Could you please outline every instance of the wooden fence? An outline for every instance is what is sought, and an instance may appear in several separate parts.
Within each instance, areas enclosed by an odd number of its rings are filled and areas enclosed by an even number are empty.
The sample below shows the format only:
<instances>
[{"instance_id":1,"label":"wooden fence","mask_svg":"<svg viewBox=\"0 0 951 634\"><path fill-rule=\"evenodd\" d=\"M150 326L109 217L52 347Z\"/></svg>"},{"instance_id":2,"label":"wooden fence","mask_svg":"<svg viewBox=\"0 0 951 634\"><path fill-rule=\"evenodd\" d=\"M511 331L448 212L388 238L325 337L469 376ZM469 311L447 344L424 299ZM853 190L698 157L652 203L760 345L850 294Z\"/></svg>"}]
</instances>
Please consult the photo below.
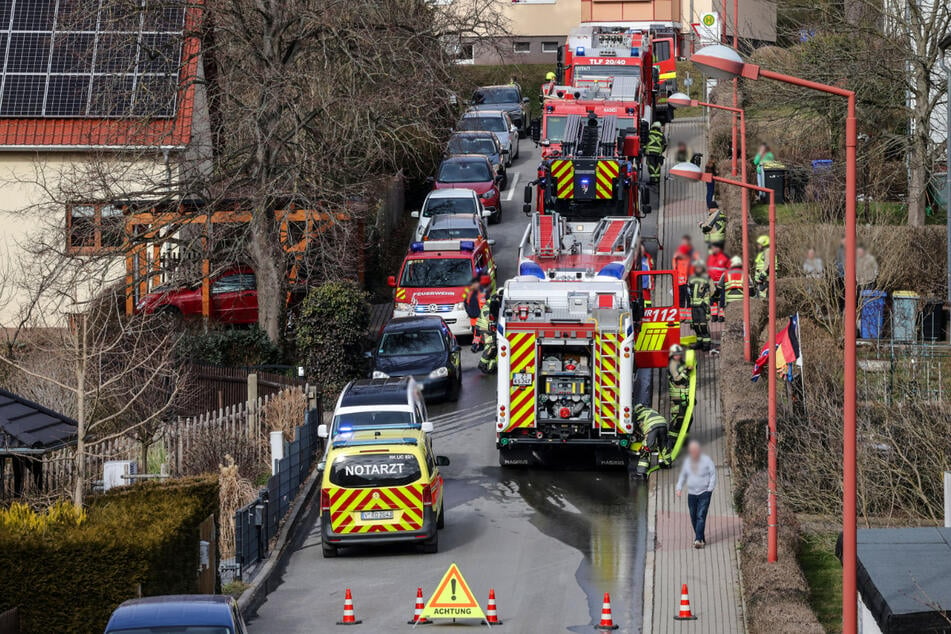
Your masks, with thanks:
<instances>
[{"instance_id":1,"label":"wooden fence","mask_svg":"<svg viewBox=\"0 0 951 634\"><path fill-rule=\"evenodd\" d=\"M191 394L187 399L183 414L190 416L205 412L217 411L227 407L253 401L259 397L276 394L291 386L304 387L304 380L275 372L263 371L250 368L231 368L208 365L190 364L188 368Z\"/></svg>"}]
</instances>

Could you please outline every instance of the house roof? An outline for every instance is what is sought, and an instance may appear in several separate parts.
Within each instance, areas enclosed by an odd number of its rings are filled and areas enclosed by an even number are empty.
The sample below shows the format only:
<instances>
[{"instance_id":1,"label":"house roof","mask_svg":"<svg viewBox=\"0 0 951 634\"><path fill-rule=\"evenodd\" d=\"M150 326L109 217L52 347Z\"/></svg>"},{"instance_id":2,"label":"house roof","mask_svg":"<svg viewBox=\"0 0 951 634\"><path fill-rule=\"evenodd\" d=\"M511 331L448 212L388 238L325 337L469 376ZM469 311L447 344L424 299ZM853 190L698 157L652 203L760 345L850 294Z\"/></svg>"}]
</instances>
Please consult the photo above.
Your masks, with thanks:
<instances>
[{"instance_id":1,"label":"house roof","mask_svg":"<svg viewBox=\"0 0 951 634\"><path fill-rule=\"evenodd\" d=\"M36 403L0 388L0 454L45 451L56 449L75 441L77 424L73 419L48 409Z\"/></svg>"},{"instance_id":2,"label":"house roof","mask_svg":"<svg viewBox=\"0 0 951 634\"><path fill-rule=\"evenodd\" d=\"M947 632L951 610L951 528L923 528L881 529L864 529L858 531L858 562L857 583L863 602L870 611L884 634L938 632Z\"/></svg>"}]
</instances>

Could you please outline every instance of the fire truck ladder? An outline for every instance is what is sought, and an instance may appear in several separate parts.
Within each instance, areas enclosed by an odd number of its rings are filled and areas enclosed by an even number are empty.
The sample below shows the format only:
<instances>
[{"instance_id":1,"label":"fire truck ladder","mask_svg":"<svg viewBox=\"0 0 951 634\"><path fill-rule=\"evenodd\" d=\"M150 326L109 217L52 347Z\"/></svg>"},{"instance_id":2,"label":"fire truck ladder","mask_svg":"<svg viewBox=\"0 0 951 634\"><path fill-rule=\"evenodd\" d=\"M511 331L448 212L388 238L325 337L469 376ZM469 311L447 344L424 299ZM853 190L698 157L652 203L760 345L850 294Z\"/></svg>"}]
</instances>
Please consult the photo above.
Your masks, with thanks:
<instances>
[{"instance_id":1,"label":"fire truck ladder","mask_svg":"<svg viewBox=\"0 0 951 634\"><path fill-rule=\"evenodd\" d=\"M553 258L557 256L560 250L561 244L561 225L559 217L555 214L535 214L532 229L532 241L535 246L537 256L540 258Z\"/></svg>"},{"instance_id":2,"label":"fire truck ladder","mask_svg":"<svg viewBox=\"0 0 951 634\"><path fill-rule=\"evenodd\" d=\"M623 252L627 250L628 245L632 244L637 228L635 223L628 218L604 218L594 232L595 253L599 255Z\"/></svg>"},{"instance_id":3,"label":"fire truck ladder","mask_svg":"<svg viewBox=\"0 0 951 634\"><path fill-rule=\"evenodd\" d=\"M617 435L619 419L620 381L620 348L621 338L619 332L609 332L601 330L595 337L595 361L594 365L595 377L595 422L601 435Z\"/></svg>"},{"instance_id":4,"label":"fire truck ladder","mask_svg":"<svg viewBox=\"0 0 951 634\"><path fill-rule=\"evenodd\" d=\"M636 98L639 81L639 78L631 76L615 76L612 83L611 90L611 100L622 100Z\"/></svg>"}]
</instances>

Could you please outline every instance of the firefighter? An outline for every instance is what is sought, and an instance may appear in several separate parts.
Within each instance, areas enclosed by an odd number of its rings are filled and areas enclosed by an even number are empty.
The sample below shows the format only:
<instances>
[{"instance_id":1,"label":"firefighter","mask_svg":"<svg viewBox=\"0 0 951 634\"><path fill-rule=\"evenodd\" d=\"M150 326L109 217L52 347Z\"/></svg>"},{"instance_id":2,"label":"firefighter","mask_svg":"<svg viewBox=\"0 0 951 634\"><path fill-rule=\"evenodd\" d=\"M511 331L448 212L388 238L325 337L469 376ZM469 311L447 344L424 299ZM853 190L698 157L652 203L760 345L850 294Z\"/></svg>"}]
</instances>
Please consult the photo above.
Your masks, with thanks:
<instances>
[{"instance_id":1,"label":"firefighter","mask_svg":"<svg viewBox=\"0 0 951 634\"><path fill-rule=\"evenodd\" d=\"M647 158L649 176L651 184L658 184L660 181L661 167L664 161L663 155L667 147L667 142L660 122L655 121L651 126L645 150Z\"/></svg>"},{"instance_id":2,"label":"firefighter","mask_svg":"<svg viewBox=\"0 0 951 634\"><path fill-rule=\"evenodd\" d=\"M636 471L639 476L646 476L650 467L651 453L656 451L658 455L658 464L663 467L670 467L670 462L666 449L668 433L668 427L666 419L655 410L637 403L634 407L634 415L643 436L643 445L637 465Z\"/></svg>"},{"instance_id":3,"label":"firefighter","mask_svg":"<svg viewBox=\"0 0 951 634\"><path fill-rule=\"evenodd\" d=\"M550 71L546 73L545 77L545 81L547 82L551 82L556 80L556 76L555 72L551 71Z\"/></svg>"},{"instance_id":4,"label":"firefighter","mask_svg":"<svg viewBox=\"0 0 951 634\"><path fill-rule=\"evenodd\" d=\"M689 402L689 395L690 373L693 368L685 362L684 348L678 344L674 344L670 348L668 357L667 376L670 401L670 417L666 450L668 455L672 453L685 417Z\"/></svg>"},{"instance_id":5,"label":"firefighter","mask_svg":"<svg viewBox=\"0 0 951 634\"><path fill-rule=\"evenodd\" d=\"M472 344L471 348L472 352L477 352L483 348L483 337L479 327L479 321L485 301L485 293L480 282L479 277L474 277L465 292L463 297L463 301L472 332Z\"/></svg>"},{"instance_id":6,"label":"firefighter","mask_svg":"<svg viewBox=\"0 0 951 634\"><path fill-rule=\"evenodd\" d=\"M764 235L757 238L758 252L755 259L754 266L754 279L758 297L763 298L767 297L771 253L769 236Z\"/></svg>"},{"instance_id":7,"label":"firefighter","mask_svg":"<svg viewBox=\"0 0 951 634\"><path fill-rule=\"evenodd\" d=\"M698 223L709 251L714 245L722 249L725 243L726 219L725 213L719 208L717 203L714 201L710 203L706 220Z\"/></svg>"},{"instance_id":8,"label":"firefighter","mask_svg":"<svg viewBox=\"0 0 951 634\"><path fill-rule=\"evenodd\" d=\"M711 344L709 325L711 310L711 300L713 293L713 285L706 272L706 268L703 262L698 261L693 264L694 274L688 279L688 296L691 313L691 326L697 338L697 347L705 351L710 350Z\"/></svg>"},{"instance_id":9,"label":"firefighter","mask_svg":"<svg viewBox=\"0 0 951 634\"><path fill-rule=\"evenodd\" d=\"M724 254L721 247L713 245L710 250L710 254L707 258L706 267L710 279L713 283L714 291L711 297L711 315L712 321L723 321L724 319L722 312L723 302L723 298L721 297L719 283L726 270L729 268L730 261L729 257Z\"/></svg>"},{"instance_id":10,"label":"firefighter","mask_svg":"<svg viewBox=\"0 0 951 634\"><path fill-rule=\"evenodd\" d=\"M648 309L652 304L652 293L654 282L653 276L649 275L642 275L640 281L641 296L643 301L643 306ZM637 266L640 271L647 273L654 270L654 261L648 250L640 243L638 250Z\"/></svg>"},{"instance_id":11,"label":"firefighter","mask_svg":"<svg viewBox=\"0 0 951 634\"><path fill-rule=\"evenodd\" d=\"M678 297L680 313L680 319L685 322L690 320L690 312L688 292L688 281L692 273L692 262L697 258L689 235L684 235L682 239L681 243L672 258L673 268L675 272L675 283L678 288Z\"/></svg>"},{"instance_id":12,"label":"firefighter","mask_svg":"<svg viewBox=\"0 0 951 634\"><path fill-rule=\"evenodd\" d=\"M501 305L502 289L497 289L484 305L481 318L485 324L485 342L483 351L478 364L478 369L485 374L493 374L497 372L498 361L496 340L497 322Z\"/></svg>"},{"instance_id":13,"label":"firefighter","mask_svg":"<svg viewBox=\"0 0 951 634\"><path fill-rule=\"evenodd\" d=\"M741 300L746 290L743 272L742 259L740 256L734 256L731 260L730 267L722 277L720 283L722 289L721 293L724 298L726 304Z\"/></svg>"}]
</instances>

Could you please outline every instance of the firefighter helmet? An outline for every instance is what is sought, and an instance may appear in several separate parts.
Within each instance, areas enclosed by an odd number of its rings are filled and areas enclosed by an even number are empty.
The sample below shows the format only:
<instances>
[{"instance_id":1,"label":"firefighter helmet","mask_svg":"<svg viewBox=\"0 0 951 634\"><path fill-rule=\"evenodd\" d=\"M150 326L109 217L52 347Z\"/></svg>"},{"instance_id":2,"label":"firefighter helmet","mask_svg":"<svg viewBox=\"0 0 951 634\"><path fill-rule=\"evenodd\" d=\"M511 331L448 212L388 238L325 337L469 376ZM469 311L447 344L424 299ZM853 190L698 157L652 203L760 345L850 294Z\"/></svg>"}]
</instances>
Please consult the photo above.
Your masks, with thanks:
<instances>
[{"instance_id":1,"label":"firefighter helmet","mask_svg":"<svg viewBox=\"0 0 951 634\"><path fill-rule=\"evenodd\" d=\"M658 130L662 129L662 124L658 121L654 121L651 126L653 129L657 129Z\"/></svg>"},{"instance_id":2,"label":"firefighter helmet","mask_svg":"<svg viewBox=\"0 0 951 634\"><path fill-rule=\"evenodd\" d=\"M697 273L704 273L706 270L706 266L704 262L698 260L698 261L694 262L693 265L694 271Z\"/></svg>"},{"instance_id":3,"label":"firefighter helmet","mask_svg":"<svg viewBox=\"0 0 951 634\"><path fill-rule=\"evenodd\" d=\"M670 346L669 353L669 358L671 358L678 354L683 356L684 352L684 348L678 344L674 344Z\"/></svg>"},{"instance_id":4,"label":"firefighter helmet","mask_svg":"<svg viewBox=\"0 0 951 634\"><path fill-rule=\"evenodd\" d=\"M767 235L763 235L757 238L757 244L762 247L766 247L770 245L770 240L768 236Z\"/></svg>"},{"instance_id":5,"label":"firefighter helmet","mask_svg":"<svg viewBox=\"0 0 951 634\"><path fill-rule=\"evenodd\" d=\"M546 73L545 77L546 81L554 81L556 78L556 74L552 71L550 71Z\"/></svg>"},{"instance_id":6,"label":"firefighter helmet","mask_svg":"<svg viewBox=\"0 0 951 634\"><path fill-rule=\"evenodd\" d=\"M739 256L733 256L731 259L730 263L732 267L741 267L742 265L742 258Z\"/></svg>"}]
</instances>

